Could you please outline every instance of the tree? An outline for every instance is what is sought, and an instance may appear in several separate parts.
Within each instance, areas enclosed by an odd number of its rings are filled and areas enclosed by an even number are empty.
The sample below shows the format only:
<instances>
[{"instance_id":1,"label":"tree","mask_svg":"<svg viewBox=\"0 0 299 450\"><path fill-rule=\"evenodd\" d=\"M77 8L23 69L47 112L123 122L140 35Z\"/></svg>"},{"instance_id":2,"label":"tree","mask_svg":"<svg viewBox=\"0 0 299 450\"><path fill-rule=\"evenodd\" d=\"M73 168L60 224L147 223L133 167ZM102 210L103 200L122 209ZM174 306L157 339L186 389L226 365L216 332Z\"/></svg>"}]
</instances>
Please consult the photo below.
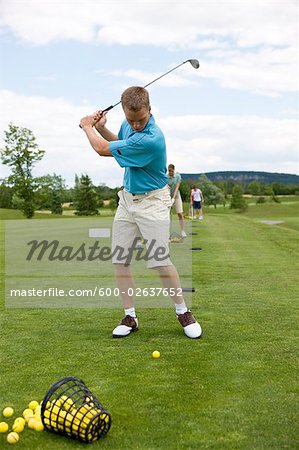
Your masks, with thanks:
<instances>
[{"instance_id":1,"label":"tree","mask_svg":"<svg viewBox=\"0 0 299 450\"><path fill-rule=\"evenodd\" d=\"M58 190L53 190L51 197L51 202L50 209L52 214L55 214L62 215L63 212L62 207L62 203L61 196Z\"/></svg>"},{"instance_id":2,"label":"tree","mask_svg":"<svg viewBox=\"0 0 299 450\"><path fill-rule=\"evenodd\" d=\"M110 199L109 204L110 211L111 210L114 212L117 208L117 202L115 198L111 198L113 199Z\"/></svg>"},{"instance_id":3,"label":"tree","mask_svg":"<svg viewBox=\"0 0 299 450\"><path fill-rule=\"evenodd\" d=\"M0 208L5 208L9 209L12 208L12 201L13 193L12 188L10 188L7 184L5 180L2 180L0 187Z\"/></svg>"},{"instance_id":4,"label":"tree","mask_svg":"<svg viewBox=\"0 0 299 450\"><path fill-rule=\"evenodd\" d=\"M248 207L246 203L245 199L243 196L243 190L242 186L238 185L237 185L233 188L230 206L231 209L236 209L240 211L240 212L244 212L247 208Z\"/></svg>"},{"instance_id":5,"label":"tree","mask_svg":"<svg viewBox=\"0 0 299 450\"><path fill-rule=\"evenodd\" d=\"M53 176L49 174L38 178L39 188L36 194L36 197L38 208L46 209L50 209L52 213L58 214L62 214L62 204L66 199L66 189L65 180L61 176L54 173Z\"/></svg>"},{"instance_id":6,"label":"tree","mask_svg":"<svg viewBox=\"0 0 299 450\"><path fill-rule=\"evenodd\" d=\"M7 180L9 184L13 186L13 191L18 200L19 207L23 213L27 218L33 218L35 207L35 192L38 185L37 180L32 174L32 170L36 162L40 161L44 155L45 151L39 149L32 131L26 128L19 127L10 123L8 131L5 131L5 137L4 141L6 145L1 151L1 157L3 164L10 166L12 172Z\"/></svg>"},{"instance_id":7,"label":"tree","mask_svg":"<svg viewBox=\"0 0 299 450\"><path fill-rule=\"evenodd\" d=\"M98 215L97 202L97 195L95 191L91 180L88 175L82 175L80 180L76 174L75 183L75 198L74 205L76 209L75 214L80 215Z\"/></svg>"},{"instance_id":8,"label":"tree","mask_svg":"<svg viewBox=\"0 0 299 450\"><path fill-rule=\"evenodd\" d=\"M248 193L252 195L260 195L262 191L261 184L259 181L255 180L250 183L247 188Z\"/></svg>"},{"instance_id":9,"label":"tree","mask_svg":"<svg viewBox=\"0 0 299 450\"><path fill-rule=\"evenodd\" d=\"M223 193L219 187L218 187L207 178L206 175L202 174L199 178L198 184L203 194L204 199L204 203L208 206L212 205L216 208L217 204L225 204L225 198Z\"/></svg>"},{"instance_id":10,"label":"tree","mask_svg":"<svg viewBox=\"0 0 299 450\"><path fill-rule=\"evenodd\" d=\"M187 181L183 180L182 179L180 185L179 189L181 196L183 202L189 202L190 194L190 185Z\"/></svg>"}]
</instances>

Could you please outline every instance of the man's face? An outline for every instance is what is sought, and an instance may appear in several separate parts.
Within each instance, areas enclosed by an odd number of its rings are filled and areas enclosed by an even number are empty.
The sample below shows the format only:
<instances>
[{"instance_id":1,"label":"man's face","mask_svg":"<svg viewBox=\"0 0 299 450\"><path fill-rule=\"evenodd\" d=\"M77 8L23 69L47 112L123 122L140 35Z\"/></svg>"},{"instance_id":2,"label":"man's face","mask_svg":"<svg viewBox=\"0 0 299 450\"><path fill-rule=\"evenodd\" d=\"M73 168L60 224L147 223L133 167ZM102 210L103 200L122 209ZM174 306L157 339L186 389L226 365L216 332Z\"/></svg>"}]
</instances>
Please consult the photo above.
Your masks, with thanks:
<instances>
[{"instance_id":1,"label":"man's face","mask_svg":"<svg viewBox=\"0 0 299 450\"><path fill-rule=\"evenodd\" d=\"M145 128L150 117L150 113L151 109L150 107L148 108L145 107L140 110L136 112L124 107L124 110L125 116L129 124L130 124L134 131L139 132L143 130Z\"/></svg>"},{"instance_id":2,"label":"man's face","mask_svg":"<svg viewBox=\"0 0 299 450\"><path fill-rule=\"evenodd\" d=\"M170 177L173 177L174 175L174 169L172 168L168 168L168 172Z\"/></svg>"}]
</instances>

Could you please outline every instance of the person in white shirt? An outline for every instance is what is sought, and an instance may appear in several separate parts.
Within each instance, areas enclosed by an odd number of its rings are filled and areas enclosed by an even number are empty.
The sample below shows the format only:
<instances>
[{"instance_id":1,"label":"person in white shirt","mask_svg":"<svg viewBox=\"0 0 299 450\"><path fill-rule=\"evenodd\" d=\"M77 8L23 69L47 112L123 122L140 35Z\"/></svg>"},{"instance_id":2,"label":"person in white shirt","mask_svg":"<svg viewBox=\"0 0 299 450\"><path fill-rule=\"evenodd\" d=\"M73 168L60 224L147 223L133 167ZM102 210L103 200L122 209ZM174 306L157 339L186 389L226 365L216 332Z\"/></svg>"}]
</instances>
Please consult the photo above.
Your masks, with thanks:
<instances>
[{"instance_id":1,"label":"person in white shirt","mask_svg":"<svg viewBox=\"0 0 299 450\"><path fill-rule=\"evenodd\" d=\"M190 204L193 208L194 219L195 218L196 220L196 212L198 212L198 218L199 220L203 220L202 204L204 201L204 199L202 191L195 185L193 185L191 190L190 199Z\"/></svg>"}]
</instances>

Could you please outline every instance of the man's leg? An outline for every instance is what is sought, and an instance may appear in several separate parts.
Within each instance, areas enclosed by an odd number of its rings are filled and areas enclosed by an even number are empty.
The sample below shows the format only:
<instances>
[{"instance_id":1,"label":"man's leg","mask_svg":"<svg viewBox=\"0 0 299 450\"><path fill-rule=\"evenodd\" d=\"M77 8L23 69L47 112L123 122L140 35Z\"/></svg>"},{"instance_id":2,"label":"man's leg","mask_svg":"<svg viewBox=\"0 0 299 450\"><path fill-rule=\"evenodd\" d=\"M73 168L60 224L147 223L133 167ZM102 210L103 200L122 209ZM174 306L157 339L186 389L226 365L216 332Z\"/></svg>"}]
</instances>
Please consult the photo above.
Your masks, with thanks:
<instances>
[{"instance_id":1,"label":"man's leg","mask_svg":"<svg viewBox=\"0 0 299 450\"><path fill-rule=\"evenodd\" d=\"M202 207L200 207L199 212L199 220L203 220L203 214Z\"/></svg>"},{"instance_id":2,"label":"man's leg","mask_svg":"<svg viewBox=\"0 0 299 450\"><path fill-rule=\"evenodd\" d=\"M175 205L181 231L181 235L184 239L187 236L185 230L184 226L183 211L183 206L181 197L179 192L178 192L175 198Z\"/></svg>"},{"instance_id":3,"label":"man's leg","mask_svg":"<svg viewBox=\"0 0 299 450\"><path fill-rule=\"evenodd\" d=\"M116 284L119 290L122 303L124 310L134 308L134 295L132 295L134 292L134 282L130 266L127 266L123 264L114 264L114 268Z\"/></svg>"},{"instance_id":4,"label":"man's leg","mask_svg":"<svg viewBox=\"0 0 299 450\"><path fill-rule=\"evenodd\" d=\"M161 277L163 285L168 289L173 288L170 292L176 307L177 317L184 329L185 334L191 338L199 338L201 335L201 328L187 308L182 295L180 295L181 286L178 274L169 257L169 211L171 206L170 193L163 189L159 196L155 192L155 195L146 199L142 202L141 207L136 215L135 220L146 243L147 249L151 248L148 257L147 265L149 269L156 269ZM162 258L160 250L163 250Z\"/></svg>"},{"instance_id":5,"label":"man's leg","mask_svg":"<svg viewBox=\"0 0 299 450\"><path fill-rule=\"evenodd\" d=\"M178 213L179 224L181 229L181 233L182 237L186 237L187 235L185 231L184 222L183 215L182 213Z\"/></svg>"},{"instance_id":6,"label":"man's leg","mask_svg":"<svg viewBox=\"0 0 299 450\"><path fill-rule=\"evenodd\" d=\"M118 326L113 330L112 334L114 338L119 338L128 336L132 332L137 331L138 327L138 320L135 312L134 299L134 281L132 275L130 266L126 266L123 264L114 264L116 285L119 290L120 295L122 303L124 310L124 317Z\"/></svg>"},{"instance_id":7,"label":"man's leg","mask_svg":"<svg viewBox=\"0 0 299 450\"><path fill-rule=\"evenodd\" d=\"M159 274L161 278L163 284L165 288L169 289L169 294L173 301L175 305L177 317L184 329L185 334L189 337L193 339L197 339L201 337L202 333L201 327L194 317L191 312L187 307L183 296L181 292L181 285L178 273L174 265L169 266L161 266L155 267Z\"/></svg>"},{"instance_id":8,"label":"man's leg","mask_svg":"<svg viewBox=\"0 0 299 450\"><path fill-rule=\"evenodd\" d=\"M134 283L131 271L130 265L125 265L126 262L122 258L130 252L135 241L140 235L139 229L135 223L133 218L129 211L130 207L129 201L125 192L121 191L119 194L120 201L114 221L112 235L112 252L113 256L112 260L114 267L116 283L119 290L121 299L124 309L124 317L118 326L113 330L112 335L117 338L128 336L131 332L138 330L138 322L135 311L134 304Z\"/></svg>"}]
</instances>

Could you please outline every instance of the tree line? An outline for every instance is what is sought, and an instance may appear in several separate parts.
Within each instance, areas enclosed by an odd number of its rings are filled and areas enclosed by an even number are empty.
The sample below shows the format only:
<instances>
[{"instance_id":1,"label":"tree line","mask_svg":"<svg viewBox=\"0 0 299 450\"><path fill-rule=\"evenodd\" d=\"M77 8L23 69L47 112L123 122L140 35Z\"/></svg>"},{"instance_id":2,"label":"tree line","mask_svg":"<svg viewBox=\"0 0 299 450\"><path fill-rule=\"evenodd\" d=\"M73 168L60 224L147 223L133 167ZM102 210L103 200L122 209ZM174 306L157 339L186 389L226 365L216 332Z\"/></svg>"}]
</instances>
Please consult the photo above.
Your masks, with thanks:
<instances>
[{"instance_id":1,"label":"tree line","mask_svg":"<svg viewBox=\"0 0 299 450\"><path fill-rule=\"evenodd\" d=\"M0 208L17 209L22 211L25 217L32 218L36 210L46 209L55 214L61 215L63 211L63 203L70 203L77 215L99 215L99 209L103 207L105 200L109 200L109 208L113 211L117 206L117 192L120 188L110 188L104 185L94 186L91 179L87 174L75 175L74 188L68 188L63 178L55 173L37 177L33 177L33 168L44 156L46 150L39 149L35 136L31 130L10 123L7 131L5 131L4 148L0 149L2 163L10 168L11 172L7 178L0 180ZM277 195L298 194L298 185L296 192L284 185L276 183L269 185L264 184L259 181L254 181L246 185L231 180L212 182L203 174L196 180L182 180L180 187L183 202L189 202L191 188L194 184L202 190L206 206L229 205L229 207L241 211L246 210L247 204L243 194L246 193L255 196L258 204L266 201L266 197L273 201L279 201Z\"/></svg>"},{"instance_id":2,"label":"tree line","mask_svg":"<svg viewBox=\"0 0 299 450\"><path fill-rule=\"evenodd\" d=\"M10 175L5 179L0 180L0 208L17 209L23 212L25 218L32 218L36 210L46 209L51 211L51 213L61 215L63 211L63 203L71 203L77 215L94 215L99 214L99 209L103 207L105 200L110 200L109 206L112 210L116 208L116 202L115 198L117 190L102 185L94 186L91 179L87 174L75 175L75 184L74 188L67 188L65 181L60 175L55 174L49 174L39 177L33 177L33 171L34 167L44 156L45 150L39 149L36 139L33 133L30 129L19 127L10 122L8 131L5 131L4 148L0 149L0 156L3 164L8 166L11 171Z\"/></svg>"}]
</instances>

